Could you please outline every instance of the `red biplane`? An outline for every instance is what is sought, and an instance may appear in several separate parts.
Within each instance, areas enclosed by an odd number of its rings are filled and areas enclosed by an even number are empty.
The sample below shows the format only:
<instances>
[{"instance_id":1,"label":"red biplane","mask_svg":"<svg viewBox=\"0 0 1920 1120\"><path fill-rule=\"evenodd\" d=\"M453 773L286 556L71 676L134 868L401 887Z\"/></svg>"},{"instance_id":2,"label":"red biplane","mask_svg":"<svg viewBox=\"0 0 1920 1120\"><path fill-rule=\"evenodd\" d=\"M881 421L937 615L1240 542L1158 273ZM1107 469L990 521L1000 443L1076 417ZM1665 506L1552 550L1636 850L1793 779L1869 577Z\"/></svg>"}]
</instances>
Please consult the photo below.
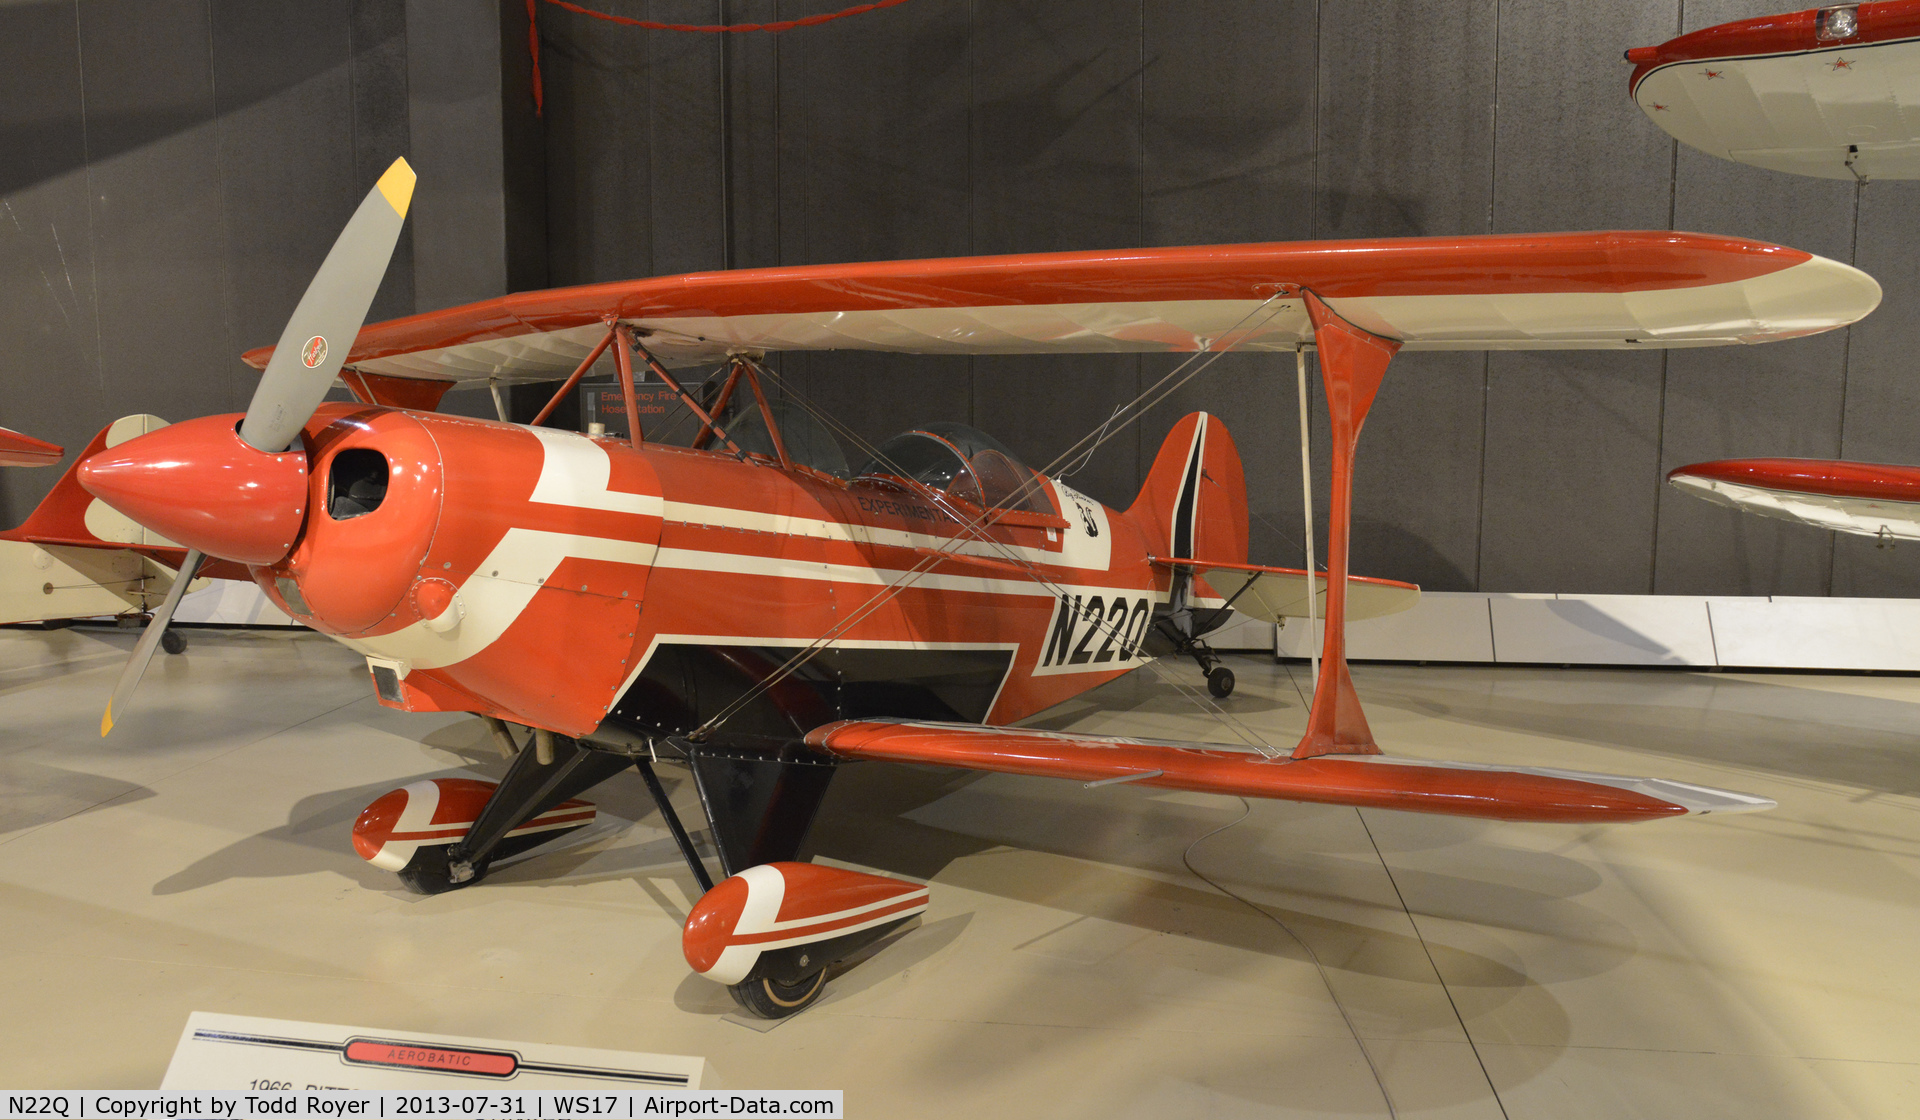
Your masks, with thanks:
<instances>
[{"instance_id":1,"label":"red biplane","mask_svg":"<svg viewBox=\"0 0 1920 1120\"><path fill-rule=\"evenodd\" d=\"M1772 244L1680 233L1593 233L1218 246L800 267L679 276L520 294L362 328L409 202L413 173L398 161L357 210L274 348L247 356L266 369L248 413L185 421L89 454L69 481L188 551L185 571L244 572L293 617L366 655L379 702L401 710L475 712L517 753L499 785L441 778L383 795L354 826L358 851L429 893L478 882L491 862L581 826L594 810L576 797L625 768L637 768L705 893L685 926L686 958L760 1015L788 1015L819 995L826 968L923 910L925 886L794 861L836 765L867 759L1515 820L1608 822L1769 807L1768 800L1670 781L1382 758L1342 654L1346 618L1408 605L1415 587L1347 578L1351 475L1357 433L1392 358L1400 348L1636 348L1763 342L1853 323L1878 303L1879 287L1857 269ZM1106 508L960 424L925 424L869 449L851 470L819 416L761 363L767 350L852 348L937 353L1187 351L1190 365L1238 348L1302 353L1316 346L1332 417L1333 486L1326 575L1249 564L1244 476L1221 420L1197 413L1175 425L1129 509ZM1305 735L1298 743L1234 749L1020 729L1010 725L1171 652L1199 659L1218 695L1232 689L1203 640L1231 606L1264 618L1325 612L1324 652ZM457 381L567 378L563 394L610 348L619 371L633 435L617 439L435 413L440 394ZM716 886L652 769L663 758L689 766L726 881ZM642 365L701 423L691 447L643 439L633 383ZM158 611L111 699L102 732L120 718L178 594ZM720 363L708 394L681 385L674 368ZM320 403L339 376L361 403Z\"/></svg>"}]
</instances>

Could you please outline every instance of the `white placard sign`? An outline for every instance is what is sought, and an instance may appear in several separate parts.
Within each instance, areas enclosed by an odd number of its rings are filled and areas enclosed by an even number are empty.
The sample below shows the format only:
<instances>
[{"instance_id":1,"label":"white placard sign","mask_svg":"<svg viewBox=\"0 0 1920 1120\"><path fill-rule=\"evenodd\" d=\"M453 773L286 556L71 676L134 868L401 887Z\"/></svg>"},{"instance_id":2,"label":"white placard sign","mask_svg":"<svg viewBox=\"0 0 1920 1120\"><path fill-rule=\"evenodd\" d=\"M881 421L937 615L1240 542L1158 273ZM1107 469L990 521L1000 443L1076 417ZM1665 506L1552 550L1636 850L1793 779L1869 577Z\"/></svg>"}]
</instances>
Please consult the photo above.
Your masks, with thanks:
<instances>
[{"instance_id":1,"label":"white placard sign","mask_svg":"<svg viewBox=\"0 0 1920 1120\"><path fill-rule=\"evenodd\" d=\"M704 1058L495 1040L198 1012L191 1013L161 1086L163 1090L441 1089L486 1091L487 1087L541 1089L699 1089L704 1068Z\"/></svg>"}]
</instances>

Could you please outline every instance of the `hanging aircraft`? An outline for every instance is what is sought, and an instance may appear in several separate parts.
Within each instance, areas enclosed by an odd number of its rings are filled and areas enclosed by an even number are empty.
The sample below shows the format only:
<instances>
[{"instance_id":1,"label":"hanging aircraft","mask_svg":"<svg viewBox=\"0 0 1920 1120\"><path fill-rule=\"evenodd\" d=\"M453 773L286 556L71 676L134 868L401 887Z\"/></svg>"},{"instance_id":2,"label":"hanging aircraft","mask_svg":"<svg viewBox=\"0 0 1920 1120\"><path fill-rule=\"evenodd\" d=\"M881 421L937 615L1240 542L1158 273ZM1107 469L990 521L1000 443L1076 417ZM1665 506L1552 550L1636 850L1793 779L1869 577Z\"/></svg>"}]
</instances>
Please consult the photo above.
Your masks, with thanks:
<instances>
[{"instance_id":1,"label":"hanging aircraft","mask_svg":"<svg viewBox=\"0 0 1920 1120\"><path fill-rule=\"evenodd\" d=\"M362 327L410 202L413 172L397 160L348 223L274 347L247 356L265 371L247 413L184 421L91 453L74 471L75 484L147 529L188 547L181 570L238 565L289 615L365 655L378 702L401 711L477 713L514 757L501 783L430 779L381 796L355 822L355 849L420 892L472 886L494 860L564 834L593 818L580 794L626 768L638 770L704 893L685 925L687 961L759 1015L789 1015L818 997L829 967L926 908L927 886L796 861L836 766L867 759L1512 820L1600 822L1767 808L1766 799L1670 781L1384 757L1375 743L1343 657L1346 618L1409 605L1412 585L1348 578L1352 466L1358 431L1399 349L1626 348L1758 343L1845 326L1873 310L1880 289L1858 269L1773 244L1665 231L1458 237L1192 247L807 266L664 277L513 295ZM962 424L920 424L875 447L840 429L863 460L850 467L822 414L762 361L774 349L947 353L1184 352L1188 374L1232 349L1293 353L1302 372L1308 346L1318 351L1334 441L1326 573L1249 563L1244 473L1220 419L1196 413L1174 425L1131 507L1109 509ZM1228 719L1248 748L1029 730L1012 724L1173 652L1197 659L1217 695L1232 691L1203 638L1231 606L1264 618L1324 614L1325 642L1306 732L1297 744L1268 744ZM597 438L540 426L549 411L607 351L618 368L631 435ZM559 391L531 426L473 420L432 411L450 384L563 378ZM688 447L648 438L636 403L635 370L644 365L699 424ZM725 881L716 885L653 770L662 759L688 766ZM179 596L175 585L114 688L101 733L120 720ZM706 362L721 367L703 391L672 371ZM1118 430L1176 381L1172 376L1102 430ZM320 403L339 376L363 403Z\"/></svg>"},{"instance_id":2,"label":"hanging aircraft","mask_svg":"<svg viewBox=\"0 0 1920 1120\"><path fill-rule=\"evenodd\" d=\"M1746 512L1830 530L1873 537L1885 542L1920 539L1920 467L1827 460L1779 458L1726 459L1676 468L1667 475L1670 484L1687 493Z\"/></svg>"},{"instance_id":3,"label":"hanging aircraft","mask_svg":"<svg viewBox=\"0 0 1920 1120\"><path fill-rule=\"evenodd\" d=\"M1720 24L1625 54L1637 66L1630 81L1630 95L1650 118L1681 141L1713 155L1774 170L1832 179L1908 179L1920 177L1920 0L1888 0L1878 3L1840 5ZM1832 460L1752 458L1685 465L1668 473L1669 483L1686 493L1750 513L1884 540L1920 538L1920 467Z\"/></svg>"},{"instance_id":4,"label":"hanging aircraft","mask_svg":"<svg viewBox=\"0 0 1920 1120\"><path fill-rule=\"evenodd\" d=\"M142 527L80 489L71 468L23 525L0 533L0 624L59 623L75 619L115 617L140 622L169 592L186 549ZM59 462L65 451L53 445L0 428L0 464L41 465ZM165 425L157 416L137 415L120 419L98 434L76 457L75 465L101 450ZM211 565L205 574L250 580L243 567ZM170 629L161 641L169 653L185 650L185 637ZM207 585L204 578L193 582L192 590Z\"/></svg>"},{"instance_id":5,"label":"hanging aircraft","mask_svg":"<svg viewBox=\"0 0 1920 1120\"><path fill-rule=\"evenodd\" d=\"M5 428L0 426L0 466L43 466L57 463L65 456L63 448Z\"/></svg>"},{"instance_id":6,"label":"hanging aircraft","mask_svg":"<svg viewBox=\"0 0 1920 1120\"><path fill-rule=\"evenodd\" d=\"M1679 36L1657 46L1628 49L1625 58L1636 65L1628 84L1631 97L1650 119L1681 142L1715 156L1768 169L1831 179L1907 179L1920 177L1920 0L1886 0L1878 3L1846 4L1724 23Z\"/></svg>"}]
</instances>

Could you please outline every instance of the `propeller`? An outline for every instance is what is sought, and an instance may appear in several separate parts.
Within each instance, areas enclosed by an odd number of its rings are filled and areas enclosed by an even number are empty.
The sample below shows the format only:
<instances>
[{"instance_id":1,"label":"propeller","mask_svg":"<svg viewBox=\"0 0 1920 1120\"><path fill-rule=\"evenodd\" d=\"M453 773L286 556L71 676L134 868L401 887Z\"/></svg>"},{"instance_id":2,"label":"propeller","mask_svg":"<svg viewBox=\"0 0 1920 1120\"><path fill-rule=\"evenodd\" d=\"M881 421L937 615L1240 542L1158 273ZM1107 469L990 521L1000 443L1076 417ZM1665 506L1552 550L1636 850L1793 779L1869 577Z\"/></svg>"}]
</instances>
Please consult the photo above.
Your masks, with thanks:
<instances>
[{"instance_id":1,"label":"propeller","mask_svg":"<svg viewBox=\"0 0 1920 1120\"><path fill-rule=\"evenodd\" d=\"M258 450L275 454L289 447L332 386L360 329L387 268L405 217L417 177L404 158L396 159L364 199L332 247L286 325L239 428L241 439Z\"/></svg>"},{"instance_id":2,"label":"propeller","mask_svg":"<svg viewBox=\"0 0 1920 1120\"><path fill-rule=\"evenodd\" d=\"M154 612L135 647L115 686L102 719L101 728L102 738L109 734L114 725L116 711L123 710L133 694L188 586L194 578L205 556L197 550L188 550L174 581L158 610Z\"/></svg>"},{"instance_id":3,"label":"propeller","mask_svg":"<svg viewBox=\"0 0 1920 1120\"><path fill-rule=\"evenodd\" d=\"M385 273L407 213L417 176L403 157L386 170L346 224L289 319L239 427L240 440L258 451L274 456L292 447L339 374ZM189 549L175 582L141 636L111 695L100 729L103 737L113 729L117 713L124 712L186 589L206 556L201 550Z\"/></svg>"}]
</instances>

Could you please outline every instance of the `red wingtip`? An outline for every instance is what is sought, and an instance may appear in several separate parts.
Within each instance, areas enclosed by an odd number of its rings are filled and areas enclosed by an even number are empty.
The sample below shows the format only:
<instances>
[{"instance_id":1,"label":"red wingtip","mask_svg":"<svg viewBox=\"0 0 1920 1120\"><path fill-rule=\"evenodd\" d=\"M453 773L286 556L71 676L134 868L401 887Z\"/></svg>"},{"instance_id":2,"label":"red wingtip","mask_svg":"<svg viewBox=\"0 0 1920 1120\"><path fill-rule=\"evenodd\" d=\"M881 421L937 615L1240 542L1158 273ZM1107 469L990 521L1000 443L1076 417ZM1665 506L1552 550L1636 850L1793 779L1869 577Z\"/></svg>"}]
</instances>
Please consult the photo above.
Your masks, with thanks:
<instances>
[{"instance_id":1,"label":"red wingtip","mask_svg":"<svg viewBox=\"0 0 1920 1120\"><path fill-rule=\"evenodd\" d=\"M0 465L21 466L43 466L58 463L64 456L64 448L0 427Z\"/></svg>"}]
</instances>

